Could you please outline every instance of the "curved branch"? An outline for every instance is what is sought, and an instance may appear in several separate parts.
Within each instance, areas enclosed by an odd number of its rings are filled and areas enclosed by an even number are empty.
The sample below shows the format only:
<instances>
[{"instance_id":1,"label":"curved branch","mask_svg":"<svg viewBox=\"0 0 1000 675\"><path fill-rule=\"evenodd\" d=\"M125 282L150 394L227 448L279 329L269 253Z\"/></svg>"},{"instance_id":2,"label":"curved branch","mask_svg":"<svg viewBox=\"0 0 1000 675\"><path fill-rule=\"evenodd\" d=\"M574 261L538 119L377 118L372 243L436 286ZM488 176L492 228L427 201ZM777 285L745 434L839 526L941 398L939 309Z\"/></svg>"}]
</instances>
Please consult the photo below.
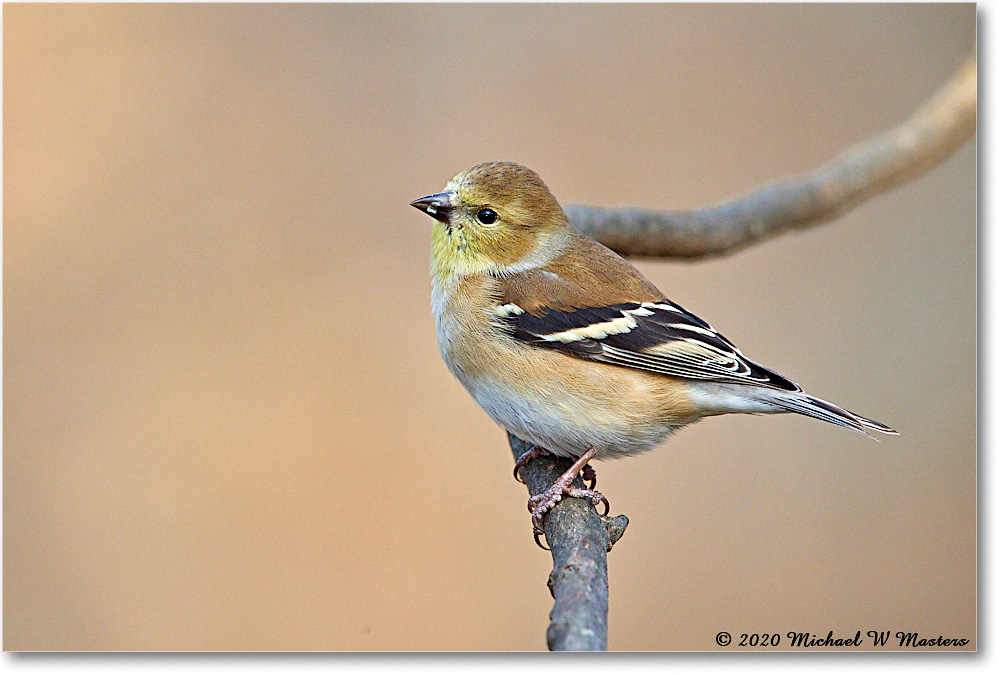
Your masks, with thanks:
<instances>
[{"instance_id":1,"label":"curved branch","mask_svg":"<svg viewBox=\"0 0 1000 675\"><path fill-rule=\"evenodd\" d=\"M967 59L950 81L908 119L902 125L851 148L804 177L788 179L765 185L743 196L718 205L693 211L656 211L641 209L607 209L578 205L567 205L566 212L575 227L623 255L684 258L698 258L731 253L790 230L805 229L832 220L872 197L919 176L947 158L975 134L977 115L977 63L975 55Z\"/></svg>"},{"instance_id":2,"label":"curved branch","mask_svg":"<svg viewBox=\"0 0 1000 675\"><path fill-rule=\"evenodd\" d=\"M591 504L584 500L566 497L544 519L545 536L553 556L553 568L548 584L555 600L546 634L548 648L553 651L603 651L607 649L607 622L608 600L607 553L624 531L628 521L625 515L603 520ZM542 492L569 468L571 461L551 456L542 456L532 460L521 472L532 495ZM516 459L529 449L523 441L508 433L511 448ZM583 488L583 483L578 476L574 483Z\"/></svg>"},{"instance_id":3,"label":"curved branch","mask_svg":"<svg viewBox=\"0 0 1000 675\"><path fill-rule=\"evenodd\" d=\"M872 197L919 176L951 155L975 133L977 116L977 86L976 57L969 57L953 78L903 124L864 143L856 145L803 178L789 179L766 185L739 198L712 207L688 212L662 212L639 209L608 210L572 204L565 209L574 226L623 255L684 258L690 259L730 253L793 229L804 229L832 220ZM545 537L552 551L553 571L548 582L555 600L547 635L550 650L604 650L607 646L608 581L606 553L624 531L628 518L601 519L587 501L565 497L544 519ZM570 467L570 461L543 455L521 470L532 496L542 492ZM508 433L515 459L528 450L523 441ZM584 487L578 476L575 484Z\"/></svg>"}]
</instances>

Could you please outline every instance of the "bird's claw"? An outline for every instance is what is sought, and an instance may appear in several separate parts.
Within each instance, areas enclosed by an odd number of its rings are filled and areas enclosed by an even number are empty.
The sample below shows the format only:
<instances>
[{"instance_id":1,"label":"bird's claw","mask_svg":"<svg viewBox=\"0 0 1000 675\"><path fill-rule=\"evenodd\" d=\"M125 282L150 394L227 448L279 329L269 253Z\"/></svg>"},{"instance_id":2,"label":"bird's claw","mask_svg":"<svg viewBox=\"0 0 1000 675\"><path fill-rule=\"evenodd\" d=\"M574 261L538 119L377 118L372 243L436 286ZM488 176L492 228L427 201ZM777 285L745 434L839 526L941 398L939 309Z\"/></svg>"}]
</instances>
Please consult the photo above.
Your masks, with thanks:
<instances>
[{"instance_id":1,"label":"bird's claw","mask_svg":"<svg viewBox=\"0 0 1000 675\"><path fill-rule=\"evenodd\" d=\"M546 550L551 550L542 545L539 537L544 534L544 516L561 501L564 495L589 501L594 506L600 503L604 503L604 518L610 511L609 502L603 495L595 490L596 480L596 472L588 463L597 453L596 449L591 447L579 457L573 463L554 483L541 493L529 498L527 506L532 518L533 533L537 545ZM532 458L549 453L543 449L533 446L518 459L515 468L515 477L519 479L518 470L529 462ZM590 482L590 488L577 487L571 483L582 473L582 479Z\"/></svg>"},{"instance_id":2,"label":"bird's claw","mask_svg":"<svg viewBox=\"0 0 1000 675\"><path fill-rule=\"evenodd\" d=\"M525 481L521 479L519 472L523 468L534 458L550 454L545 449L534 445L531 445L529 450L528 450L519 457L515 464L513 471L514 479L523 484Z\"/></svg>"},{"instance_id":3,"label":"bird's claw","mask_svg":"<svg viewBox=\"0 0 1000 675\"><path fill-rule=\"evenodd\" d=\"M604 512L601 516L606 517L610 511L609 501L599 492L595 490L568 485L563 485L558 481L545 491L528 499L527 508L531 513L534 537L541 548L539 536L544 533L544 516L561 501L564 495L589 501L595 507L603 502Z\"/></svg>"}]
</instances>

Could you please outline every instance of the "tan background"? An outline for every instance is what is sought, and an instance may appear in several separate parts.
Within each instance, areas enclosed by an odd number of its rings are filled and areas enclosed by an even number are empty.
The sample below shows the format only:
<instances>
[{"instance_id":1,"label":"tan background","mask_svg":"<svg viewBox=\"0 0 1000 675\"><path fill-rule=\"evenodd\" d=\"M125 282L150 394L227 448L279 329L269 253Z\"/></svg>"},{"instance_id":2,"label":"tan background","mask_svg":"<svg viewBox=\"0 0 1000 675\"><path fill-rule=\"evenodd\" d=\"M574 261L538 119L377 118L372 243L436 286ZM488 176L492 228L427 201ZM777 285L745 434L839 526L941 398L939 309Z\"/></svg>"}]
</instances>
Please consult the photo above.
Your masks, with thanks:
<instances>
[{"instance_id":1,"label":"tan background","mask_svg":"<svg viewBox=\"0 0 1000 675\"><path fill-rule=\"evenodd\" d=\"M487 159L515 159L538 170L562 202L694 208L807 168L902 119L950 75L974 44L974 6L7 6L4 13L4 649L397 649L544 649L549 559L532 542L524 488L511 479L511 457L503 435L449 376L437 352L429 306L429 221L407 202L440 189L455 172ZM714 649L716 632L906 630L975 640L976 156L970 143L936 171L818 231L788 236L726 259L693 264L642 261L640 267L666 294L711 321L751 356L804 384L809 391L896 426L904 435L877 444L834 426L792 417L728 417L698 424L648 456L598 466L602 489L633 524L611 556L610 644L613 649Z\"/></svg>"}]
</instances>

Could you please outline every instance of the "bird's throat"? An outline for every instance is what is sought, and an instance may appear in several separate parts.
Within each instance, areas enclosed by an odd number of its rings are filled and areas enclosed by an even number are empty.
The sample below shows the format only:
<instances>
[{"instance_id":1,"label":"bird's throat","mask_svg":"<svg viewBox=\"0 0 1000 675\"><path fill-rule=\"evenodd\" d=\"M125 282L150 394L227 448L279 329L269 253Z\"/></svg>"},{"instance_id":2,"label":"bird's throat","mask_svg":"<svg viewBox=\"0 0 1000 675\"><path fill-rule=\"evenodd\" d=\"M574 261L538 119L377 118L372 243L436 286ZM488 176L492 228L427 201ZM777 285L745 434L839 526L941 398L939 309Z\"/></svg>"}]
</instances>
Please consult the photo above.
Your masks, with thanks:
<instances>
[{"instance_id":1,"label":"bird's throat","mask_svg":"<svg viewBox=\"0 0 1000 675\"><path fill-rule=\"evenodd\" d=\"M444 280L488 271L493 264L478 248L474 240L470 238L462 227L449 227L439 222L433 225L431 248L431 271L435 277Z\"/></svg>"}]
</instances>

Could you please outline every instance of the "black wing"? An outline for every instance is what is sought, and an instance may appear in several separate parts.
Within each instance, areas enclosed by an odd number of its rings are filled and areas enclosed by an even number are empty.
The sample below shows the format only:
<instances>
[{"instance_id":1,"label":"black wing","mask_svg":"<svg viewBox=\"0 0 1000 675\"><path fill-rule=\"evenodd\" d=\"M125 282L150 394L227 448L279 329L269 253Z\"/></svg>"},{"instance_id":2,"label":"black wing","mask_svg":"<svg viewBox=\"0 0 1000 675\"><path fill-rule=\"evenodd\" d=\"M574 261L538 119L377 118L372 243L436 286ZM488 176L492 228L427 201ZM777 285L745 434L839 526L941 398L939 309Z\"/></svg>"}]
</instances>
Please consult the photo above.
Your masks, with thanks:
<instances>
[{"instance_id":1,"label":"black wing","mask_svg":"<svg viewBox=\"0 0 1000 675\"><path fill-rule=\"evenodd\" d=\"M536 316L513 304L499 305L495 311L499 321L517 339L540 347L556 349L577 357L684 378L756 385L791 391L801 391L800 387L786 378L746 358L735 345L704 321L674 303L664 300L658 302L625 303L567 311L545 310Z\"/></svg>"}]
</instances>

